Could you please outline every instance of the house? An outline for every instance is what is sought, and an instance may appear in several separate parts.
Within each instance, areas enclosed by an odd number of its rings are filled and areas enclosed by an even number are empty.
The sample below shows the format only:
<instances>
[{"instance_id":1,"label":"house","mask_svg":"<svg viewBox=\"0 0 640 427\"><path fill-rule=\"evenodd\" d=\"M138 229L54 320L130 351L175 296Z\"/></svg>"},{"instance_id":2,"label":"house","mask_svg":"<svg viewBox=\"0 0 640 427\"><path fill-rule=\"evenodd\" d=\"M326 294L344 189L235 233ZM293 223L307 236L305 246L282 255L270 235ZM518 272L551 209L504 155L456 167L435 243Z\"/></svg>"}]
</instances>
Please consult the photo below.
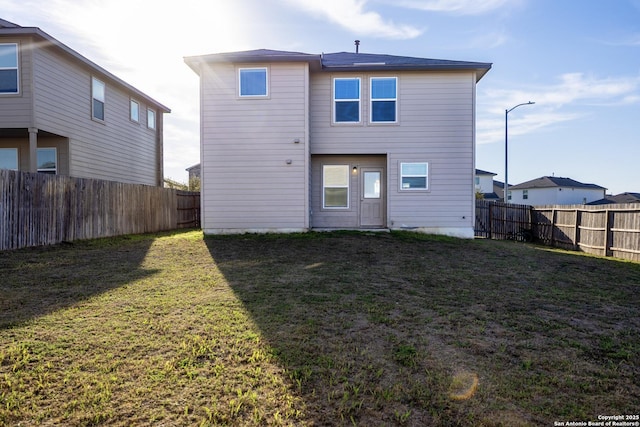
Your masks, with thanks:
<instances>
[{"instance_id":1,"label":"house","mask_svg":"<svg viewBox=\"0 0 640 427\"><path fill-rule=\"evenodd\" d=\"M163 182L163 114L171 112L168 108L84 57L38 28L24 27L0 19L0 168L161 186Z\"/></svg>"},{"instance_id":2,"label":"house","mask_svg":"<svg viewBox=\"0 0 640 427\"><path fill-rule=\"evenodd\" d=\"M484 200L493 201L497 201L502 199L503 197L496 193L493 177L498 174L477 169L475 171L475 189L476 193L481 194Z\"/></svg>"},{"instance_id":3,"label":"house","mask_svg":"<svg viewBox=\"0 0 640 427\"><path fill-rule=\"evenodd\" d=\"M558 205L585 204L605 197L606 188L593 184L587 184L576 181L570 178L554 177L545 176L516 185L510 187L509 192L510 196L509 203L532 205Z\"/></svg>"},{"instance_id":4,"label":"house","mask_svg":"<svg viewBox=\"0 0 640 427\"><path fill-rule=\"evenodd\" d=\"M586 203L589 205L618 204L640 203L640 193L625 192L617 195L608 195L601 199L592 202Z\"/></svg>"},{"instance_id":5,"label":"house","mask_svg":"<svg viewBox=\"0 0 640 427\"><path fill-rule=\"evenodd\" d=\"M200 179L201 173L201 167L200 163L197 164L192 166L188 168L186 168L187 173L188 171L189 182L190 182L195 179Z\"/></svg>"},{"instance_id":6,"label":"house","mask_svg":"<svg viewBox=\"0 0 640 427\"><path fill-rule=\"evenodd\" d=\"M348 52L315 54L261 49L257 50L186 57L185 61L200 77L202 213L202 227L205 233L294 232L312 229L405 229L473 238L474 233L475 188L474 184L476 83L492 68L490 63L439 60L399 56Z\"/></svg>"}]
</instances>

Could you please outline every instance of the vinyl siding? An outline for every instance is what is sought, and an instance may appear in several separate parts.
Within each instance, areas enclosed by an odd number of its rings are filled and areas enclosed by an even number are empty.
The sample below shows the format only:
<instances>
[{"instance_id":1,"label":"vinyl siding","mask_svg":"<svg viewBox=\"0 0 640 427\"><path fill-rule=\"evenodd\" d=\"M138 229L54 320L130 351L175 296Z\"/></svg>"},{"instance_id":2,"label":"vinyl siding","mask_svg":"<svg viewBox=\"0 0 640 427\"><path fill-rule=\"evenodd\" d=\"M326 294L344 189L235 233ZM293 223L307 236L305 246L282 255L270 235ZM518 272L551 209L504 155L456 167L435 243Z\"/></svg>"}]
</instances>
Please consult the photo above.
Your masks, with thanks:
<instances>
[{"instance_id":1,"label":"vinyl siding","mask_svg":"<svg viewBox=\"0 0 640 427\"><path fill-rule=\"evenodd\" d=\"M362 168L371 167L386 168L386 156L335 156L319 155L312 157L312 191L311 196L312 202L311 206L312 212L312 227L319 228L356 228L360 226L361 173ZM323 180L322 173L323 165L349 165L350 176L349 181L349 209L323 209ZM356 173L352 172L353 165L358 168ZM385 196L387 191L382 191Z\"/></svg>"},{"instance_id":2,"label":"vinyl siding","mask_svg":"<svg viewBox=\"0 0 640 427\"><path fill-rule=\"evenodd\" d=\"M39 129L69 138L70 175L74 176L153 185L158 185L162 178L158 166L160 156L157 140L159 131L162 127L162 113L156 110L156 130L147 129L146 116L147 105L139 99L141 116L139 124L129 120L130 94L119 86L100 75L94 76L105 83L105 122L91 120L91 70L81 65L62 58L51 49L42 48L34 51L35 124Z\"/></svg>"},{"instance_id":3,"label":"vinyl siding","mask_svg":"<svg viewBox=\"0 0 640 427\"><path fill-rule=\"evenodd\" d=\"M0 38L0 43L18 43L19 79L19 94L0 94L0 128L27 128L32 126L32 86L31 86L33 70L32 51L30 48L32 44L31 40L26 38L4 38Z\"/></svg>"},{"instance_id":4,"label":"vinyl siding","mask_svg":"<svg viewBox=\"0 0 640 427\"><path fill-rule=\"evenodd\" d=\"M401 72L397 73L340 73L339 77L362 77L361 124L332 124L332 79L335 75L318 73L311 76L311 155L330 154L387 154L388 207L387 214L389 228L416 228L431 232L446 230L450 234L472 234L474 213L474 134L475 74L471 72ZM398 124L369 124L369 77L394 76L398 77ZM429 162L429 189L425 191L400 191L399 186L399 162Z\"/></svg>"},{"instance_id":5,"label":"vinyl siding","mask_svg":"<svg viewBox=\"0 0 640 427\"><path fill-rule=\"evenodd\" d=\"M201 69L202 183L202 223L205 233L221 233L255 231L303 230L308 228L308 176L307 171L309 160L308 145L308 65L303 63L268 64L269 98L238 98L237 67L232 64L218 64ZM264 66L267 64L243 64L242 68Z\"/></svg>"}]
</instances>

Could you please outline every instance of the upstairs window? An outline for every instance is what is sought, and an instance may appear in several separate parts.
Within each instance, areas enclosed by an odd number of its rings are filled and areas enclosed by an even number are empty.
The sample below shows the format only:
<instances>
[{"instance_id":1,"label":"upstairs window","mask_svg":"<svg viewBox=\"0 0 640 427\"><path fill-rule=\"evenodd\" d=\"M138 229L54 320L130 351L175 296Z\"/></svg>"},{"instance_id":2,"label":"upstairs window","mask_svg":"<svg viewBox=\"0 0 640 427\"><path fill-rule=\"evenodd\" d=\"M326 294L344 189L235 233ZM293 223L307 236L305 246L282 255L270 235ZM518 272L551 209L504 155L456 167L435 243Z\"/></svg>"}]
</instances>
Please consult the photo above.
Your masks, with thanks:
<instances>
[{"instance_id":1,"label":"upstairs window","mask_svg":"<svg viewBox=\"0 0 640 427\"><path fill-rule=\"evenodd\" d=\"M92 118L99 120L104 121L105 117L105 84L101 81L95 78L92 78Z\"/></svg>"},{"instance_id":2,"label":"upstairs window","mask_svg":"<svg viewBox=\"0 0 640 427\"><path fill-rule=\"evenodd\" d=\"M0 94L16 94L19 92L18 75L18 45L15 43L0 43Z\"/></svg>"},{"instance_id":3,"label":"upstairs window","mask_svg":"<svg viewBox=\"0 0 640 427\"><path fill-rule=\"evenodd\" d=\"M386 77L384 78L371 78L371 123L393 123L397 122L397 77Z\"/></svg>"},{"instance_id":4,"label":"upstairs window","mask_svg":"<svg viewBox=\"0 0 640 427\"><path fill-rule=\"evenodd\" d=\"M156 114L154 110L148 108L147 113L147 127L150 129L155 129L156 127Z\"/></svg>"},{"instance_id":5,"label":"upstairs window","mask_svg":"<svg viewBox=\"0 0 640 427\"><path fill-rule=\"evenodd\" d=\"M361 95L360 78L334 78L334 123L355 123L360 122L360 99Z\"/></svg>"},{"instance_id":6,"label":"upstairs window","mask_svg":"<svg viewBox=\"0 0 640 427\"><path fill-rule=\"evenodd\" d=\"M401 178L400 180L401 186L401 190L428 190L428 163L424 162L420 163L400 163Z\"/></svg>"},{"instance_id":7,"label":"upstairs window","mask_svg":"<svg viewBox=\"0 0 640 427\"><path fill-rule=\"evenodd\" d=\"M528 198L528 191L529 190L525 189L523 191L523 200L527 200Z\"/></svg>"},{"instance_id":8,"label":"upstairs window","mask_svg":"<svg viewBox=\"0 0 640 427\"><path fill-rule=\"evenodd\" d=\"M239 97L265 97L268 95L267 86L267 68L241 68L239 71Z\"/></svg>"},{"instance_id":9,"label":"upstairs window","mask_svg":"<svg viewBox=\"0 0 640 427\"><path fill-rule=\"evenodd\" d=\"M52 174L57 174L57 152L56 148L37 148L37 171L41 173Z\"/></svg>"},{"instance_id":10,"label":"upstairs window","mask_svg":"<svg viewBox=\"0 0 640 427\"><path fill-rule=\"evenodd\" d=\"M0 169L18 170L18 152L17 148L0 148Z\"/></svg>"},{"instance_id":11,"label":"upstairs window","mask_svg":"<svg viewBox=\"0 0 640 427\"><path fill-rule=\"evenodd\" d=\"M134 100L130 100L130 118L133 122L139 123L139 104L138 102Z\"/></svg>"}]
</instances>

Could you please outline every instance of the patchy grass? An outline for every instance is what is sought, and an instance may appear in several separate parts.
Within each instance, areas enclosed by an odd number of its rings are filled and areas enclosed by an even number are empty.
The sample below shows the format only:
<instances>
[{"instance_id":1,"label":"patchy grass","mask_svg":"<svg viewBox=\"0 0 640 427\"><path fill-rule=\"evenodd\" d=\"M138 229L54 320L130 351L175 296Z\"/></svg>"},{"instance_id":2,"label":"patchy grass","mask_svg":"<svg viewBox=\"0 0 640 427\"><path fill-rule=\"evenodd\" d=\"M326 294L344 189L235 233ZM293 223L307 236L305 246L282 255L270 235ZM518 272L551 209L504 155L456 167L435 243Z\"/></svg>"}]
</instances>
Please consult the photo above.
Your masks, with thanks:
<instances>
[{"instance_id":1,"label":"patchy grass","mask_svg":"<svg viewBox=\"0 0 640 427\"><path fill-rule=\"evenodd\" d=\"M472 241L403 233L317 233L285 235L203 237L200 232L191 231L96 240L0 254L0 425L358 425L445 426L553 425L554 421L590 421L602 414L637 414L640 397L640 265L510 242Z\"/></svg>"}]
</instances>

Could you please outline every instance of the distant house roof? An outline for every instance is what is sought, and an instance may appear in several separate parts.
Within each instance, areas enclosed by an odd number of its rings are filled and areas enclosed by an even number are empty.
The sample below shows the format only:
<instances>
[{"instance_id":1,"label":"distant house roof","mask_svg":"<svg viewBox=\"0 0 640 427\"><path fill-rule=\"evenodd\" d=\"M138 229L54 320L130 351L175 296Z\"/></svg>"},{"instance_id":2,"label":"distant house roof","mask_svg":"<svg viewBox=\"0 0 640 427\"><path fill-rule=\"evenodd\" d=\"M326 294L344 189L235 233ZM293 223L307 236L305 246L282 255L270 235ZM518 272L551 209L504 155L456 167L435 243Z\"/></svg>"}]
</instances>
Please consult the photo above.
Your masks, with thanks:
<instances>
[{"instance_id":1,"label":"distant house roof","mask_svg":"<svg viewBox=\"0 0 640 427\"><path fill-rule=\"evenodd\" d=\"M186 171L197 170L201 168L201 164L199 163L197 164L196 164L192 166L185 169Z\"/></svg>"},{"instance_id":2,"label":"distant house roof","mask_svg":"<svg viewBox=\"0 0 640 427\"><path fill-rule=\"evenodd\" d=\"M170 109L147 95L114 75L105 69L96 64L51 36L40 29L36 27L23 27L5 20L0 19L0 36L4 35L15 36L32 36L45 42L39 45L43 46L52 47L64 55L72 61L75 61L89 68L94 72L136 94L137 96L146 101L151 105L169 114Z\"/></svg>"},{"instance_id":3,"label":"distant house roof","mask_svg":"<svg viewBox=\"0 0 640 427\"><path fill-rule=\"evenodd\" d=\"M511 189L525 189L548 188L556 188L560 187L567 188L576 188L591 189L606 190L606 188L593 184L587 184L579 182L570 178L554 177L545 176L538 178L514 186L510 186Z\"/></svg>"},{"instance_id":4,"label":"distant house roof","mask_svg":"<svg viewBox=\"0 0 640 427\"><path fill-rule=\"evenodd\" d=\"M496 173L488 172L483 170L477 169L475 169L475 174L478 175L489 175L493 176L497 175Z\"/></svg>"},{"instance_id":5,"label":"distant house roof","mask_svg":"<svg viewBox=\"0 0 640 427\"><path fill-rule=\"evenodd\" d=\"M640 193L634 193L627 192L612 196L606 196L605 198L588 203L586 204L591 205L618 204L636 203L640 203Z\"/></svg>"},{"instance_id":6,"label":"distant house roof","mask_svg":"<svg viewBox=\"0 0 640 427\"><path fill-rule=\"evenodd\" d=\"M257 49L248 51L221 53L198 56L184 57L185 62L198 74L200 63L222 62L245 63L266 61L271 62L309 62L312 70L337 71L382 71L389 70L398 71L403 70L436 71L475 70L477 74L477 82L488 72L492 65L491 63L471 62L409 57L380 54L354 53L345 52L329 53L318 55L294 52L264 49Z\"/></svg>"}]
</instances>

